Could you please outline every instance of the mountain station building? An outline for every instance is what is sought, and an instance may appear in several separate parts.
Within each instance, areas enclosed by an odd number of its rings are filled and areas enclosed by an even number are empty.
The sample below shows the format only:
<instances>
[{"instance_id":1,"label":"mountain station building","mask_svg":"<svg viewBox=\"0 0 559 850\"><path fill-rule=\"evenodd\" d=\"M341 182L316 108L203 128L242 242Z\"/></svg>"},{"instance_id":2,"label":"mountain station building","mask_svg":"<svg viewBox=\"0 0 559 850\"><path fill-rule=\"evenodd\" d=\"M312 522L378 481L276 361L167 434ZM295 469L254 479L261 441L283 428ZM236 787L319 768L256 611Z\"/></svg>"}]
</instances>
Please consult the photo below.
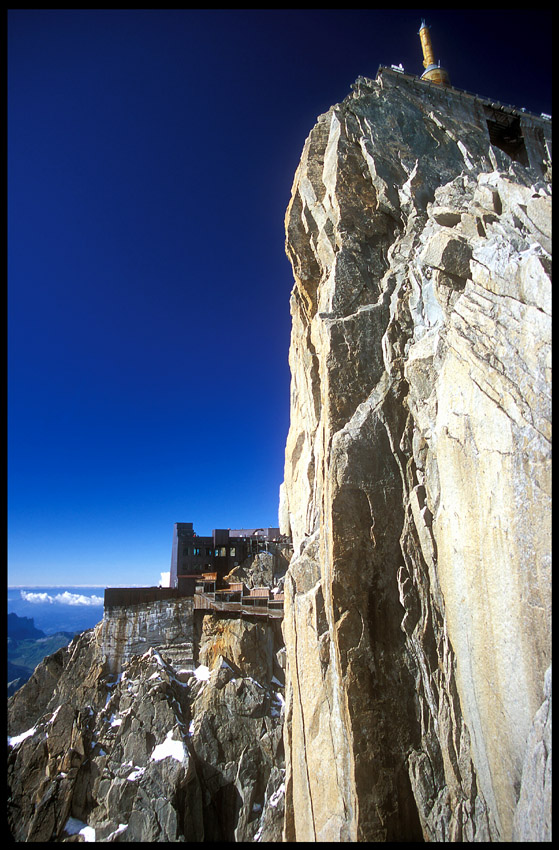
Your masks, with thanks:
<instances>
[{"instance_id":1,"label":"mountain station building","mask_svg":"<svg viewBox=\"0 0 559 850\"><path fill-rule=\"evenodd\" d=\"M280 528L222 529L214 529L211 536L199 536L194 532L193 523L181 522L174 524L170 576L170 588L177 588L182 594L193 595L196 584L203 573L216 573L216 581L219 586L224 576L250 556L262 550L263 544L266 549L268 544L278 542L280 538Z\"/></svg>"}]
</instances>

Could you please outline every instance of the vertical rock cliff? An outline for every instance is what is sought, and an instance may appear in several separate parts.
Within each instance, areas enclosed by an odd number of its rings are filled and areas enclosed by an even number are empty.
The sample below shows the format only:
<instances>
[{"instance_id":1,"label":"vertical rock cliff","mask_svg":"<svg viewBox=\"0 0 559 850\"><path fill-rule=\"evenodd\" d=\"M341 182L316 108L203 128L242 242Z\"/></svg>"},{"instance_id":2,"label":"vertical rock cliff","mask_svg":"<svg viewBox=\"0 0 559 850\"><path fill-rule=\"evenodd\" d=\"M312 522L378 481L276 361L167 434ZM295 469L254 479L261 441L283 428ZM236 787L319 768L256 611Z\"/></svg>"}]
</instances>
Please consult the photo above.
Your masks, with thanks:
<instances>
[{"instance_id":1,"label":"vertical rock cliff","mask_svg":"<svg viewBox=\"0 0 559 850\"><path fill-rule=\"evenodd\" d=\"M294 554L285 582L284 636L287 656L285 841L549 839L551 754L550 513L551 168L549 127L542 120L522 118L522 155L515 160L493 143L496 105L384 71L375 81L359 78L351 95L320 117L305 143L286 217L287 251L293 267L291 367L291 420L280 499L281 532L293 534Z\"/></svg>"}]
</instances>

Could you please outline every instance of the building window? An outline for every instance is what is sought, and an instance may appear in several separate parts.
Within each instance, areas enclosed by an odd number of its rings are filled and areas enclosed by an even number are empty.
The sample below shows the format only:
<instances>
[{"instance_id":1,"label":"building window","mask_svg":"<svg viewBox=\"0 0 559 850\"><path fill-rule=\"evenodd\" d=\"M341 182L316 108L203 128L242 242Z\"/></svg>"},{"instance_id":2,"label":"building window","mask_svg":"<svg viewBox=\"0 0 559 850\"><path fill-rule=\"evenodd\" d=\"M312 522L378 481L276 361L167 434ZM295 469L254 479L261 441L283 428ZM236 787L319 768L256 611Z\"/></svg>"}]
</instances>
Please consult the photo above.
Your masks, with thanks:
<instances>
[{"instance_id":1,"label":"building window","mask_svg":"<svg viewBox=\"0 0 559 850\"><path fill-rule=\"evenodd\" d=\"M230 555L231 557L235 557L236 553L236 551L235 547L230 547Z\"/></svg>"},{"instance_id":2,"label":"building window","mask_svg":"<svg viewBox=\"0 0 559 850\"><path fill-rule=\"evenodd\" d=\"M215 556L218 557L226 557L226 547L220 547L215 549Z\"/></svg>"},{"instance_id":3,"label":"building window","mask_svg":"<svg viewBox=\"0 0 559 850\"><path fill-rule=\"evenodd\" d=\"M189 555L189 548L190 547L187 546L183 547L183 557Z\"/></svg>"},{"instance_id":4,"label":"building window","mask_svg":"<svg viewBox=\"0 0 559 850\"><path fill-rule=\"evenodd\" d=\"M200 556L201 554L201 549L198 547L194 547L193 550L193 555L196 556Z\"/></svg>"},{"instance_id":5,"label":"building window","mask_svg":"<svg viewBox=\"0 0 559 850\"><path fill-rule=\"evenodd\" d=\"M211 547L206 547L206 556L212 556L212 551Z\"/></svg>"}]
</instances>

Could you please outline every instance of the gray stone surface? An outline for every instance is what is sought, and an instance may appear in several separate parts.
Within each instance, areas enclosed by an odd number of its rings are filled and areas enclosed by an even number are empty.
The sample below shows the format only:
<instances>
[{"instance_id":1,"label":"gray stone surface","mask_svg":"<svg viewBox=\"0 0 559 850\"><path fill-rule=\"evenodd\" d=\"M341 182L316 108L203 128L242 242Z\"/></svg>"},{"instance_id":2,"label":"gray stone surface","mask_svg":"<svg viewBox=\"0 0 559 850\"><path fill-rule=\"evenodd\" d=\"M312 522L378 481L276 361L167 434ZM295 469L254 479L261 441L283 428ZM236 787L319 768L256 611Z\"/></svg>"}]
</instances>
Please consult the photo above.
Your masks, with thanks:
<instances>
[{"instance_id":1,"label":"gray stone surface","mask_svg":"<svg viewBox=\"0 0 559 850\"><path fill-rule=\"evenodd\" d=\"M546 671L544 689L544 700L536 713L529 733L524 760L520 795L514 817L513 841L522 842L548 842L552 840L552 761L551 752L552 730L552 673L551 667Z\"/></svg>"}]
</instances>

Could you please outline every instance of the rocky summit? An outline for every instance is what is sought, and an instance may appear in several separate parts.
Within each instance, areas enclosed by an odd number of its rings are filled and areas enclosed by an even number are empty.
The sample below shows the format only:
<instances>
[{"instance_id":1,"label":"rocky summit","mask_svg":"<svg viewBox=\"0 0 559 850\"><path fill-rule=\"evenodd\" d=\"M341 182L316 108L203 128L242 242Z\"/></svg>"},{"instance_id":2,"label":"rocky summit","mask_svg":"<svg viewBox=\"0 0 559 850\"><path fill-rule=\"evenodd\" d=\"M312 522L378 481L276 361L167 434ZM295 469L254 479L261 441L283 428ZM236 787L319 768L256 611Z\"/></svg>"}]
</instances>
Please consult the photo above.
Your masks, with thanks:
<instances>
[{"instance_id":1,"label":"rocky summit","mask_svg":"<svg viewBox=\"0 0 559 850\"><path fill-rule=\"evenodd\" d=\"M17 841L551 841L550 355L551 339L551 122L384 68L376 80L359 78L347 98L320 117L305 142L286 217L287 252L293 266L290 423L279 509L282 534L291 535L294 553L285 575L283 623L193 610L193 599L174 599L106 611L103 623L44 660L9 701L9 824ZM265 582L271 568L264 555L231 576L251 587Z\"/></svg>"},{"instance_id":2,"label":"rocky summit","mask_svg":"<svg viewBox=\"0 0 559 850\"><path fill-rule=\"evenodd\" d=\"M304 147L286 217L287 249L296 279L291 298L291 418L280 503L281 532L292 534L294 554L285 582L284 632L287 658L285 839L292 841L387 841L549 840L551 807L550 466L551 202L550 130L544 119L517 117L524 147L515 159L491 140L496 119L511 120L503 107L383 69L375 81L359 78L350 95L319 118Z\"/></svg>"}]
</instances>

